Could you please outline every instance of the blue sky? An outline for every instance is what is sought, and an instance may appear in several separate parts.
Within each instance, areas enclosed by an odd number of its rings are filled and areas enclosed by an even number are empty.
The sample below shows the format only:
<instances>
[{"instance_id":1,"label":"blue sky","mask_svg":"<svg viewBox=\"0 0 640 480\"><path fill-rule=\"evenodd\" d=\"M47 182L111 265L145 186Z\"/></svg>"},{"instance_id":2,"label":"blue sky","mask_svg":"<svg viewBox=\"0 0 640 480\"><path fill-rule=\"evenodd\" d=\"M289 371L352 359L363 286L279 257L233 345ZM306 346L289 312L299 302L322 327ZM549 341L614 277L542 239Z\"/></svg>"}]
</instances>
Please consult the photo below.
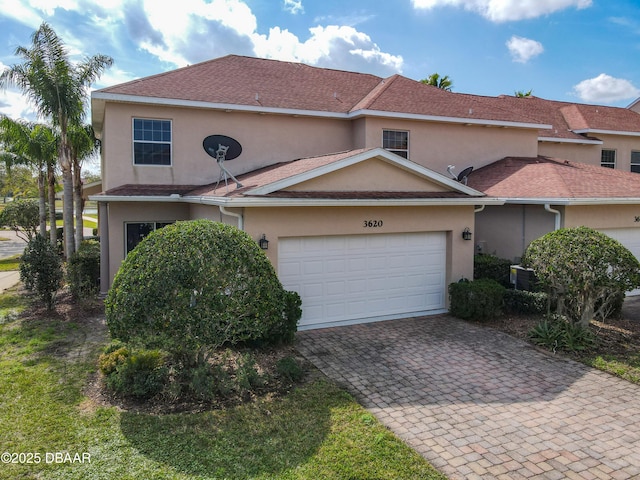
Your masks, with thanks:
<instances>
[{"instance_id":1,"label":"blue sky","mask_svg":"<svg viewBox=\"0 0 640 480\"><path fill-rule=\"evenodd\" d=\"M29 46L31 35L44 20L51 25L69 48L73 58L99 53L113 56L115 63L94 86L100 88L229 54L235 54L296 61L318 66L371 73L384 77L397 73L419 80L434 72L451 77L454 91L489 96L532 90L535 97L624 107L640 96L640 3L636 0L213 0L183 0L165 3L154 0L0 0L0 69L21 61L13 55L17 46ZM17 91L0 91L0 112L16 118L31 118L34 112Z\"/></svg>"}]
</instances>

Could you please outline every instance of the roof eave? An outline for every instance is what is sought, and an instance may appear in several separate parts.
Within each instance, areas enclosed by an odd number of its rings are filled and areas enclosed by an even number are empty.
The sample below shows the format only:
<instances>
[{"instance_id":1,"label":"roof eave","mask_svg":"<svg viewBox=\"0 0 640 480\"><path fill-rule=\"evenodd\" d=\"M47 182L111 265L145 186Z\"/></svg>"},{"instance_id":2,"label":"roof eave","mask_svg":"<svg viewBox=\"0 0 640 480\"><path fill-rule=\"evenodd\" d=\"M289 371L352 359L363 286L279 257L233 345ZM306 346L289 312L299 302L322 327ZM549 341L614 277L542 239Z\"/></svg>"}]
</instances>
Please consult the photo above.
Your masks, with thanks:
<instances>
[{"instance_id":1,"label":"roof eave","mask_svg":"<svg viewBox=\"0 0 640 480\"><path fill-rule=\"evenodd\" d=\"M564 198L560 197L538 198L521 198L497 197L504 201L504 204L534 204L543 205L545 204L561 206L600 205L640 204L640 197L623 197L581 198Z\"/></svg>"},{"instance_id":2,"label":"roof eave","mask_svg":"<svg viewBox=\"0 0 640 480\"><path fill-rule=\"evenodd\" d=\"M588 129L571 130L575 133L580 134L603 134L625 136L640 136L640 132L626 131L611 130L597 129L592 129L586 128Z\"/></svg>"},{"instance_id":3,"label":"roof eave","mask_svg":"<svg viewBox=\"0 0 640 480\"><path fill-rule=\"evenodd\" d=\"M605 143L601 140L583 139L585 140L579 139L573 139L550 137L538 137L538 141L542 142L559 143L583 144L588 145L599 145Z\"/></svg>"},{"instance_id":4,"label":"roof eave","mask_svg":"<svg viewBox=\"0 0 640 480\"><path fill-rule=\"evenodd\" d=\"M454 198L433 198L425 199L421 198L407 199L333 199L285 198L263 197L237 198L206 196L143 196L95 195L88 198L98 202L141 202L164 203L178 203L201 204L234 208L257 207L342 207L355 206L359 207L368 206L463 206L486 205L504 205L504 200L496 198L482 197Z\"/></svg>"}]
</instances>

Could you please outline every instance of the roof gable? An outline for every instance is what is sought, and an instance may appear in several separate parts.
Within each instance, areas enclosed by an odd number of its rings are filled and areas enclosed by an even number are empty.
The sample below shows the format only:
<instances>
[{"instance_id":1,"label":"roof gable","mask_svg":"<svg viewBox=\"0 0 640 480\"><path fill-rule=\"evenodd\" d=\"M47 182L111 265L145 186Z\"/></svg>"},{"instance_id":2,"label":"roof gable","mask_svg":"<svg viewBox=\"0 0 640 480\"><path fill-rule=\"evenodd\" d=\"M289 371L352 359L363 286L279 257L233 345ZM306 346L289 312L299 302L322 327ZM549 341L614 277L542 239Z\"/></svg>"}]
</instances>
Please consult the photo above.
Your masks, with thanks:
<instances>
[{"instance_id":1,"label":"roof gable","mask_svg":"<svg viewBox=\"0 0 640 480\"><path fill-rule=\"evenodd\" d=\"M454 180L380 148L372 148L343 152L336 154L307 158L281 164L241 176L239 179L244 186L242 190L244 195L268 195L280 191L310 191L315 188L322 188L322 191L388 191L405 192L410 191L406 183L423 192L451 192L474 196L482 196L482 194ZM368 168L374 169L365 178L361 177L356 188L346 188L354 174L361 175ZM378 176L383 171L391 182L386 182Z\"/></svg>"}]
</instances>

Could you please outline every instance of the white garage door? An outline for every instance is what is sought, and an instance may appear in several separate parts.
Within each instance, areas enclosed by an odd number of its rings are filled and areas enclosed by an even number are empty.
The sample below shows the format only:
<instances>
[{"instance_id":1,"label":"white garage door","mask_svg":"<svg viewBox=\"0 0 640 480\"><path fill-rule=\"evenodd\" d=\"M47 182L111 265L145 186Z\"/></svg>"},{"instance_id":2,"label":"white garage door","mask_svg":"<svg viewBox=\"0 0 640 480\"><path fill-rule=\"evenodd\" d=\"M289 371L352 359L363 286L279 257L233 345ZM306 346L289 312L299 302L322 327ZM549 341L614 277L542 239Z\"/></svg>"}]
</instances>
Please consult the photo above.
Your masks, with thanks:
<instances>
[{"instance_id":1,"label":"white garage door","mask_svg":"<svg viewBox=\"0 0 640 480\"><path fill-rule=\"evenodd\" d=\"M632 228L623 228L621 229L609 229L601 230L601 232L620 242L638 259L640 259L640 229ZM626 293L629 296L633 296L640 295L640 288Z\"/></svg>"},{"instance_id":2,"label":"white garage door","mask_svg":"<svg viewBox=\"0 0 640 480\"><path fill-rule=\"evenodd\" d=\"M297 291L301 295L303 312L299 328L306 329L432 313L445 308L446 238L444 232L362 235L283 238L278 241L278 271L280 279L286 289Z\"/></svg>"}]
</instances>

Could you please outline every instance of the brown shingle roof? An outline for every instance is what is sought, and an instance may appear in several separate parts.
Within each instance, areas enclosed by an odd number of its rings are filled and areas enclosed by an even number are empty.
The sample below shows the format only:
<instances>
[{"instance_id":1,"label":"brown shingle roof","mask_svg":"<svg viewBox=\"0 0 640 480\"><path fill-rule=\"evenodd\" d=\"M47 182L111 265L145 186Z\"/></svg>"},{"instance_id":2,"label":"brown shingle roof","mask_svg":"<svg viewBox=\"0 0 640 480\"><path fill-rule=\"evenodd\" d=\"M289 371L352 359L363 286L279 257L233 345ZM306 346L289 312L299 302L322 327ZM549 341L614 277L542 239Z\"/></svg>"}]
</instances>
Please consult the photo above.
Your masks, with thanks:
<instances>
[{"instance_id":1,"label":"brown shingle roof","mask_svg":"<svg viewBox=\"0 0 640 480\"><path fill-rule=\"evenodd\" d=\"M640 174L546 157L540 156L531 158L509 157L498 161L474 171L468 178L468 186L483 192L489 196L503 198L551 198L582 199L623 198L640 198Z\"/></svg>"}]
</instances>

